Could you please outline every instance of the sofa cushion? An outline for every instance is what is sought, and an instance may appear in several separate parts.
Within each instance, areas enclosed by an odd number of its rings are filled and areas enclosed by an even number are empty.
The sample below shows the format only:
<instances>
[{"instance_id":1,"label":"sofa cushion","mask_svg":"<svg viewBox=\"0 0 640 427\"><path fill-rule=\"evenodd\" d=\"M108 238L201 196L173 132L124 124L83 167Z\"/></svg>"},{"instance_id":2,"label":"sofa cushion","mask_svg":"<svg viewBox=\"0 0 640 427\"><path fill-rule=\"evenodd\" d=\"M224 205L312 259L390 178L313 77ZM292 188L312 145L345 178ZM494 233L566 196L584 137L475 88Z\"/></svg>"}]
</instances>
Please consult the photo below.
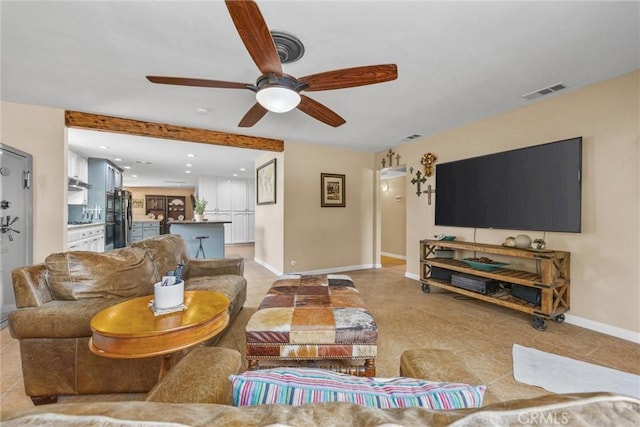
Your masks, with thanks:
<instances>
[{"instance_id":1,"label":"sofa cushion","mask_svg":"<svg viewBox=\"0 0 640 427\"><path fill-rule=\"evenodd\" d=\"M148 238L131 244L131 248L143 249L151 259L154 267L154 282L160 281L163 276L167 275L167 271L175 270L176 266L181 263L185 265L184 277L188 277L188 269L189 255L185 240L179 235L169 234L165 234Z\"/></svg>"},{"instance_id":2,"label":"sofa cushion","mask_svg":"<svg viewBox=\"0 0 640 427\"><path fill-rule=\"evenodd\" d=\"M150 259L143 250L129 247L103 253L83 251L73 251L51 254L45 260L47 283L55 300L76 300L85 298L134 297L146 295L153 293L153 265Z\"/></svg>"},{"instance_id":3,"label":"sofa cushion","mask_svg":"<svg viewBox=\"0 0 640 427\"><path fill-rule=\"evenodd\" d=\"M376 378L358 377L319 369L297 368L274 368L247 372L229 377L233 387L233 398L235 406L247 406L273 403L295 405L324 402L350 402L369 407L386 408L399 408L416 406L442 410L480 407L486 387L482 385L472 386L467 384L435 382L402 377L392 378Z\"/></svg>"}]
</instances>

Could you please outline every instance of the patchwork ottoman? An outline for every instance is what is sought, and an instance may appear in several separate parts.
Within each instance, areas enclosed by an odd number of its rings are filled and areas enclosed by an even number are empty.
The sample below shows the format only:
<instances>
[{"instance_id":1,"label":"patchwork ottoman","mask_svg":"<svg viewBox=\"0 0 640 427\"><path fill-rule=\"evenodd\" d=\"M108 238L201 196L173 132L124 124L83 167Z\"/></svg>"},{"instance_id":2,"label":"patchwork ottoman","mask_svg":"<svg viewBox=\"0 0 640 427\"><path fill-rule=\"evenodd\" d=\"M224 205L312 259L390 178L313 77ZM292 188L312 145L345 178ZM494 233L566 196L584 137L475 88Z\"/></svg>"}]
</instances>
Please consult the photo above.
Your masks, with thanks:
<instances>
[{"instance_id":1,"label":"patchwork ottoman","mask_svg":"<svg viewBox=\"0 0 640 427\"><path fill-rule=\"evenodd\" d=\"M246 354L250 370L258 369L260 360L283 361L311 361L312 366L326 368L353 375L366 376L375 376L375 360L377 353L377 326L350 277L345 275L285 275L279 277L272 285L260 305L257 312L252 315L246 327ZM313 363L320 361L338 361L348 360L350 364L322 365ZM353 364L352 361L363 361L361 365Z\"/></svg>"}]
</instances>

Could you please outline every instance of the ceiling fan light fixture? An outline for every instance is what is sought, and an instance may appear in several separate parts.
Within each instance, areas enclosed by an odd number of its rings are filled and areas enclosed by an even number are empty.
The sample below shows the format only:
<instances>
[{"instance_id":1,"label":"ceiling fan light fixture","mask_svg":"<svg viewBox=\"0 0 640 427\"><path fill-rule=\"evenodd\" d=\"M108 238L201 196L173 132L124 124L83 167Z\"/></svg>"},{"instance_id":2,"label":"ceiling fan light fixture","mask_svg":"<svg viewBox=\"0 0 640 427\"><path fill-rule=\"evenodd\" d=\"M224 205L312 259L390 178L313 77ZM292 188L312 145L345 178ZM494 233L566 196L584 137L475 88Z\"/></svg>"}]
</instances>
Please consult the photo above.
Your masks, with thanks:
<instances>
[{"instance_id":1,"label":"ceiling fan light fixture","mask_svg":"<svg viewBox=\"0 0 640 427\"><path fill-rule=\"evenodd\" d=\"M288 112L297 107L301 100L301 98L298 92L289 88L276 85L263 87L256 92L256 99L263 107L272 112L279 113L283 113Z\"/></svg>"}]
</instances>

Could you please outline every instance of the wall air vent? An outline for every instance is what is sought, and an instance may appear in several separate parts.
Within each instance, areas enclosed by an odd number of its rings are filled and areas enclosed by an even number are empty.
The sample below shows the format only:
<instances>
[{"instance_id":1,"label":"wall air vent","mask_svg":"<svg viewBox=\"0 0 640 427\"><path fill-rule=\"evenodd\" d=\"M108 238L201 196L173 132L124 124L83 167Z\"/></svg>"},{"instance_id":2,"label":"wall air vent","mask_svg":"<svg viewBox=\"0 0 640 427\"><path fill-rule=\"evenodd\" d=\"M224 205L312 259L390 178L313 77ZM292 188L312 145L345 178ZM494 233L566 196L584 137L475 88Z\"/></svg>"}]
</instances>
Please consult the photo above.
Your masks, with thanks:
<instances>
[{"instance_id":1,"label":"wall air vent","mask_svg":"<svg viewBox=\"0 0 640 427\"><path fill-rule=\"evenodd\" d=\"M536 98L550 94L567 88L566 84L560 83L555 84L547 87L525 94L521 96L523 99L530 100L536 99Z\"/></svg>"},{"instance_id":2,"label":"wall air vent","mask_svg":"<svg viewBox=\"0 0 640 427\"><path fill-rule=\"evenodd\" d=\"M418 134L414 134L407 136L402 139L401 142L405 142L422 137L422 135Z\"/></svg>"}]
</instances>

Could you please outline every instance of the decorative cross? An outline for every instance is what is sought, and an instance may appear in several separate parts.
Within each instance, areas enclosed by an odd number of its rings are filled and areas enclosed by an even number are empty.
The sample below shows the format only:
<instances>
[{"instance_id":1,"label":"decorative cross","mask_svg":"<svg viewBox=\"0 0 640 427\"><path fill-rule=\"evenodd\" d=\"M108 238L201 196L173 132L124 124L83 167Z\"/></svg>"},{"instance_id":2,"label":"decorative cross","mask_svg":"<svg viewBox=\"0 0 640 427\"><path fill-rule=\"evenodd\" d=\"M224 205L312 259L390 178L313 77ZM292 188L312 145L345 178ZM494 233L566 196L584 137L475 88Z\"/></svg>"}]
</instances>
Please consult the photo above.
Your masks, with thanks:
<instances>
[{"instance_id":1,"label":"decorative cross","mask_svg":"<svg viewBox=\"0 0 640 427\"><path fill-rule=\"evenodd\" d=\"M396 154L391 150L393 149L389 149L387 156L389 157L389 166L392 166L393 155Z\"/></svg>"},{"instance_id":2,"label":"decorative cross","mask_svg":"<svg viewBox=\"0 0 640 427\"><path fill-rule=\"evenodd\" d=\"M421 170L416 172L416 178L411 179L411 183L415 185L417 184L417 189L416 193L419 197L422 193L421 186L422 183L426 182L426 177L421 178L422 174Z\"/></svg>"},{"instance_id":3,"label":"decorative cross","mask_svg":"<svg viewBox=\"0 0 640 427\"><path fill-rule=\"evenodd\" d=\"M386 160L384 157L381 162L382 163L382 167L385 168L386 166Z\"/></svg>"},{"instance_id":4,"label":"decorative cross","mask_svg":"<svg viewBox=\"0 0 640 427\"><path fill-rule=\"evenodd\" d=\"M429 205L431 205L431 199L432 201L431 195L436 193L436 189L432 189L432 185L430 183L427 187L427 190L426 190L422 192L428 195L428 200L427 198L428 204Z\"/></svg>"},{"instance_id":5,"label":"decorative cross","mask_svg":"<svg viewBox=\"0 0 640 427\"><path fill-rule=\"evenodd\" d=\"M397 165L398 167L399 165L399 161L401 157L398 153L395 157Z\"/></svg>"}]
</instances>

